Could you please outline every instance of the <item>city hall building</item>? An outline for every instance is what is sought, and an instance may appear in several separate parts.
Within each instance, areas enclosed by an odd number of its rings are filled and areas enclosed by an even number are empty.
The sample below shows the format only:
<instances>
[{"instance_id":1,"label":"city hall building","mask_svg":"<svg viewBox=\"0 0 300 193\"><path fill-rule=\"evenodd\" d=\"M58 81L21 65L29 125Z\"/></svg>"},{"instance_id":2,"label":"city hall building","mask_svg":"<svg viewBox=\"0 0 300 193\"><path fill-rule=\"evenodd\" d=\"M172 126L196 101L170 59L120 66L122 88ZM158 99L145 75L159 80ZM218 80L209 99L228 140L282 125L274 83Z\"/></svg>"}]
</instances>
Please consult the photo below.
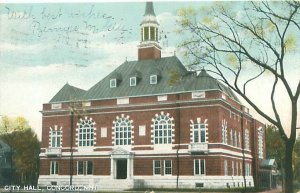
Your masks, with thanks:
<instances>
[{"instance_id":1,"label":"city hall building","mask_svg":"<svg viewBox=\"0 0 300 193\"><path fill-rule=\"evenodd\" d=\"M176 56L162 57L158 39L158 24L154 11L152 3L147 2L144 16L140 25L141 31L141 41L137 48L138 61L126 61L88 90L83 90L67 84L47 103L43 105L42 116L42 145L40 157L40 174L38 182L40 186L55 185L77 185L96 186L101 189L162 188L194 188L198 187L211 188L218 188L252 186L259 180L259 170L260 164L265 157L265 137L264 126L250 115L248 110L230 89L211 76L204 69L199 72L188 71Z\"/></svg>"}]
</instances>

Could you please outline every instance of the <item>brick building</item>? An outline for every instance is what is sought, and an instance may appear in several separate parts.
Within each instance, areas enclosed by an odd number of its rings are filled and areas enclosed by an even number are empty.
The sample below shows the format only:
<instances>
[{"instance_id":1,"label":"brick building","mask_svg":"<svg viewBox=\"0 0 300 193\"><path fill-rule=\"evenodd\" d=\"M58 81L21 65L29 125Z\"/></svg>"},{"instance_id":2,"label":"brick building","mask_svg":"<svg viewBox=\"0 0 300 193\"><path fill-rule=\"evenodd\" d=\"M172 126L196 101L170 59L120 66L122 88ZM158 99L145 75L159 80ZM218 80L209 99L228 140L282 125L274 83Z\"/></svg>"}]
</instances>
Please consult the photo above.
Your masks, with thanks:
<instances>
[{"instance_id":1,"label":"brick building","mask_svg":"<svg viewBox=\"0 0 300 193\"><path fill-rule=\"evenodd\" d=\"M50 102L43 105L42 116L42 147L40 157L40 170L39 185L48 185L52 184L63 185L93 185L104 189L117 188L123 189L136 188L194 188L200 185L209 188L240 187L245 185L253 187L259 177L258 172L260 162L265 156L264 126L253 118L231 90L211 76L204 70L197 72L188 71L176 56L168 57L161 57L161 48L158 42L158 25L152 3L147 3L144 17L141 23L141 41L138 47L138 61L126 61L98 83L86 91L67 84L52 98Z\"/></svg>"}]
</instances>

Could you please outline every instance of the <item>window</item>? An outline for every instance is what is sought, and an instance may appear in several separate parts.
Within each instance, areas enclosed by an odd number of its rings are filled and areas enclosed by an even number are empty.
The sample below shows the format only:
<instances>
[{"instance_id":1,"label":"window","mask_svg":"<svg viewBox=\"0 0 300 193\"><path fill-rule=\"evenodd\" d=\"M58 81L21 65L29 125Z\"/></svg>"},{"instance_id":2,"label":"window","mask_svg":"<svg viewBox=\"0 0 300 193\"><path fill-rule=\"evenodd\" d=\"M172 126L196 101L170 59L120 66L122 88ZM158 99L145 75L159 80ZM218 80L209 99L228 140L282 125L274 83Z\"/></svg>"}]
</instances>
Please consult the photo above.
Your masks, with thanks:
<instances>
[{"instance_id":1,"label":"window","mask_svg":"<svg viewBox=\"0 0 300 193\"><path fill-rule=\"evenodd\" d=\"M61 130L57 130L57 126L55 126L55 129L49 128L51 129L50 134L51 147L53 148L57 148L61 147L61 146L62 131Z\"/></svg>"},{"instance_id":2,"label":"window","mask_svg":"<svg viewBox=\"0 0 300 193\"><path fill-rule=\"evenodd\" d=\"M84 165L83 167L84 163L83 161L78 161L77 164L77 175L83 175L84 173L83 168L84 170Z\"/></svg>"},{"instance_id":3,"label":"window","mask_svg":"<svg viewBox=\"0 0 300 193\"><path fill-rule=\"evenodd\" d=\"M234 161L232 161L232 176L234 176L235 166L234 168L235 164L234 166Z\"/></svg>"},{"instance_id":4,"label":"window","mask_svg":"<svg viewBox=\"0 0 300 193\"><path fill-rule=\"evenodd\" d=\"M245 131L245 149L249 150L250 149L249 138L249 131L247 128Z\"/></svg>"},{"instance_id":5,"label":"window","mask_svg":"<svg viewBox=\"0 0 300 193\"><path fill-rule=\"evenodd\" d=\"M227 176L228 174L228 164L227 160L224 160L224 175Z\"/></svg>"},{"instance_id":6,"label":"window","mask_svg":"<svg viewBox=\"0 0 300 193\"><path fill-rule=\"evenodd\" d=\"M161 175L161 162L158 160L154 160L153 165L154 165L153 169L154 167L154 175Z\"/></svg>"},{"instance_id":7,"label":"window","mask_svg":"<svg viewBox=\"0 0 300 193\"><path fill-rule=\"evenodd\" d=\"M192 125L193 135L193 142L196 143L205 143L206 141L206 124L202 123L196 123Z\"/></svg>"},{"instance_id":8,"label":"window","mask_svg":"<svg viewBox=\"0 0 300 193\"><path fill-rule=\"evenodd\" d=\"M238 177L239 173L239 164L240 163L236 162L236 174Z\"/></svg>"},{"instance_id":9,"label":"window","mask_svg":"<svg viewBox=\"0 0 300 193\"><path fill-rule=\"evenodd\" d=\"M233 130L230 130L230 145L233 145Z\"/></svg>"},{"instance_id":10,"label":"window","mask_svg":"<svg viewBox=\"0 0 300 193\"><path fill-rule=\"evenodd\" d=\"M110 82L110 88L114 88L117 87L117 80L115 79L111 79Z\"/></svg>"},{"instance_id":11,"label":"window","mask_svg":"<svg viewBox=\"0 0 300 193\"><path fill-rule=\"evenodd\" d=\"M170 160L165 160L164 163L164 174L167 175L172 175L172 161Z\"/></svg>"},{"instance_id":12,"label":"window","mask_svg":"<svg viewBox=\"0 0 300 193\"><path fill-rule=\"evenodd\" d=\"M263 129L260 127L258 130L258 157L261 159L263 159Z\"/></svg>"},{"instance_id":13,"label":"window","mask_svg":"<svg viewBox=\"0 0 300 193\"><path fill-rule=\"evenodd\" d=\"M240 175L243 175L243 169L242 162L240 162Z\"/></svg>"},{"instance_id":14,"label":"window","mask_svg":"<svg viewBox=\"0 0 300 193\"><path fill-rule=\"evenodd\" d=\"M91 118L89 119L88 120L86 116L85 120L83 120L81 119L80 123L77 125L79 126L78 131L78 146L81 147L94 146L94 129L95 122L93 122Z\"/></svg>"},{"instance_id":15,"label":"window","mask_svg":"<svg viewBox=\"0 0 300 193\"><path fill-rule=\"evenodd\" d=\"M155 30L156 32L155 27L150 27L150 40L153 41L155 40Z\"/></svg>"},{"instance_id":16,"label":"window","mask_svg":"<svg viewBox=\"0 0 300 193\"><path fill-rule=\"evenodd\" d=\"M144 40L149 40L149 27L144 27Z\"/></svg>"},{"instance_id":17,"label":"window","mask_svg":"<svg viewBox=\"0 0 300 193\"><path fill-rule=\"evenodd\" d=\"M157 75L151 75L150 78L150 84L157 84Z\"/></svg>"},{"instance_id":18,"label":"window","mask_svg":"<svg viewBox=\"0 0 300 193\"><path fill-rule=\"evenodd\" d=\"M238 146L237 137L237 133L235 129L234 134L234 146L237 147Z\"/></svg>"},{"instance_id":19,"label":"window","mask_svg":"<svg viewBox=\"0 0 300 193\"><path fill-rule=\"evenodd\" d=\"M114 122L115 126L114 125L115 133L115 145L131 145L132 129L132 121L129 120L129 117L124 117L123 113L121 118L117 117L117 120Z\"/></svg>"},{"instance_id":20,"label":"window","mask_svg":"<svg viewBox=\"0 0 300 193\"><path fill-rule=\"evenodd\" d=\"M242 133L238 132L238 147L241 147L241 134Z\"/></svg>"},{"instance_id":21,"label":"window","mask_svg":"<svg viewBox=\"0 0 300 193\"><path fill-rule=\"evenodd\" d=\"M91 161L87 161L86 164L86 174L88 175L92 175L93 173L93 162Z\"/></svg>"},{"instance_id":22,"label":"window","mask_svg":"<svg viewBox=\"0 0 300 193\"><path fill-rule=\"evenodd\" d=\"M92 175L93 173L93 162L91 161L78 161L77 164L77 175Z\"/></svg>"},{"instance_id":23,"label":"window","mask_svg":"<svg viewBox=\"0 0 300 193\"><path fill-rule=\"evenodd\" d=\"M222 142L225 144L227 144L227 123L224 119L222 122Z\"/></svg>"},{"instance_id":24,"label":"window","mask_svg":"<svg viewBox=\"0 0 300 193\"><path fill-rule=\"evenodd\" d=\"M205 160L201 159L197 160L194 160L194 174L197 175L205 175Z\"/></svg>"},{"instance_id":25,"label":"window","mask_svg":"<svg viewBox=\"0 0 300 193\"><path fill-rule=\"evenodd\" d=\"M153 120L154 124L153 123L154 131L154 144L171 144L172 142L172 122L168 115L169 114L165 115L162 113L161 115L157 115L155 119Z\"/></svg>"},{"instance_id":26,"label":"window","mask_svg":"<svg viewBox=\"0 0 300 193\"><path fill-rule=\"evenodd\" d=\"M130 86L136 86L137 82L137 78L135 77L130 77Z\"/></svg>"},{"instance_id":27,"label":"window","mask_svg":"<svg viewBox=\"0 0 300 193\"><path fill-rule=\"evenodd\" d=\"M59 167L57 162L55 161L51 161L50 164L50 174L53 175L58 175Z\"/></svg>"},{"instance_id":28,"label":"window","mask_svg":"<svg viewBox=\"0 0 300 193\"><path fill-rule=\"evenodd\" d=\"M251 165L248 163L246 163L245 174L245 176L251 176Z\"/></svg>"}]
</instances>

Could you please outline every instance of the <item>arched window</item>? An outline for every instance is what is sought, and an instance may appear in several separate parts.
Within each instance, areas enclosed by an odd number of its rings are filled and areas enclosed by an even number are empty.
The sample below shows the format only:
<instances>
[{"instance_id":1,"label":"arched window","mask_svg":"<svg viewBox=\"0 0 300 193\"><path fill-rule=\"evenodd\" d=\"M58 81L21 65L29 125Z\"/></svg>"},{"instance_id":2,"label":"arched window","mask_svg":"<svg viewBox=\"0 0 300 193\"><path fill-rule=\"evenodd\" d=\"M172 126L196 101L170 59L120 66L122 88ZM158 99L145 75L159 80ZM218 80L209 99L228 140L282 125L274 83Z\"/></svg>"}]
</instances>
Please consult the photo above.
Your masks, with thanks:
<instances>
[{"instance_id":1,"label":"arched window","mask_svg":"<svg viewBox=\"0 0 300 193\"><path fill-rule=\"evenodd\" d=\"M89 119L88 120L86 116L84 120L80 119L80 123L77 124L78 126L77 130L78 134L78 146L81 147L94 146L94 142L95 122L93 122L92 118Z\"/></svg>"},{"instance_id":2,"label":"arched window","mask_svg":"<svg viewBox=\"0 0 300 193\"><path fill-rule=\"evenodd\" d=\"M168 113L166 116L162 111L161 115L156 115L155 119L151 120L153 121L153 125L152 125L154 132L154 137L153 135L154 140L154 144L171 144L172 142L172 129L173 125L172 122L173 118L170 118Z\"/></svg>"},{"instance_id":3,"label":"arched window","mask_svg":"<svg viewBox=\"0 0 300 193\"><path fill-rule=\"evenodd\" d=\"M132 125L132 121L129 120L129 116L125 117L122 113L122 116L116 118L116 121L114 121L115 139L115 145L131 145L132 141L131 139L132 137L132 130L133 126Z\"/></svg>"}]
</instances>

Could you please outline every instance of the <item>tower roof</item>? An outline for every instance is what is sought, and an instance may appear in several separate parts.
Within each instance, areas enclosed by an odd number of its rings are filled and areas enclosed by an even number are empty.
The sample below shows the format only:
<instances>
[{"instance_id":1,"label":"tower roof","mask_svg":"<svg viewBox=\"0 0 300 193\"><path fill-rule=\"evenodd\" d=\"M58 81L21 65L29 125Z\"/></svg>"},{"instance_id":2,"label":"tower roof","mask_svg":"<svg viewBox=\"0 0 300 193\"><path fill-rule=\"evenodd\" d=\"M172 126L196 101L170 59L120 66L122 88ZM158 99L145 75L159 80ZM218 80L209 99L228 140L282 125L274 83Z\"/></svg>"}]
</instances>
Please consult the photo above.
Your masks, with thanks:
<instances>
[{"instance_id":1,"label":"tower roof","mask_svg":"<svg viewBox=\"0 0 300 193\"><path fill-rule=\"evenodd\" d=\"M149 15L156 16L154 10L153 6L153 2L146 2L146 5L145 12L144 16Z\"/></svg>"},{"instance_id":2,"label":"tower roof","mask_svg":"<svg viewBox=\"0 0 300 193\"><path fill-rule=\"evenodd\" d=\"M143 19L141 23L141 25L146 24L153 23L157 25L159 25L157 20L156 17L154 10L153 2L146 2L146 6L144 15Z\"/></svg>"}]
</instances>

